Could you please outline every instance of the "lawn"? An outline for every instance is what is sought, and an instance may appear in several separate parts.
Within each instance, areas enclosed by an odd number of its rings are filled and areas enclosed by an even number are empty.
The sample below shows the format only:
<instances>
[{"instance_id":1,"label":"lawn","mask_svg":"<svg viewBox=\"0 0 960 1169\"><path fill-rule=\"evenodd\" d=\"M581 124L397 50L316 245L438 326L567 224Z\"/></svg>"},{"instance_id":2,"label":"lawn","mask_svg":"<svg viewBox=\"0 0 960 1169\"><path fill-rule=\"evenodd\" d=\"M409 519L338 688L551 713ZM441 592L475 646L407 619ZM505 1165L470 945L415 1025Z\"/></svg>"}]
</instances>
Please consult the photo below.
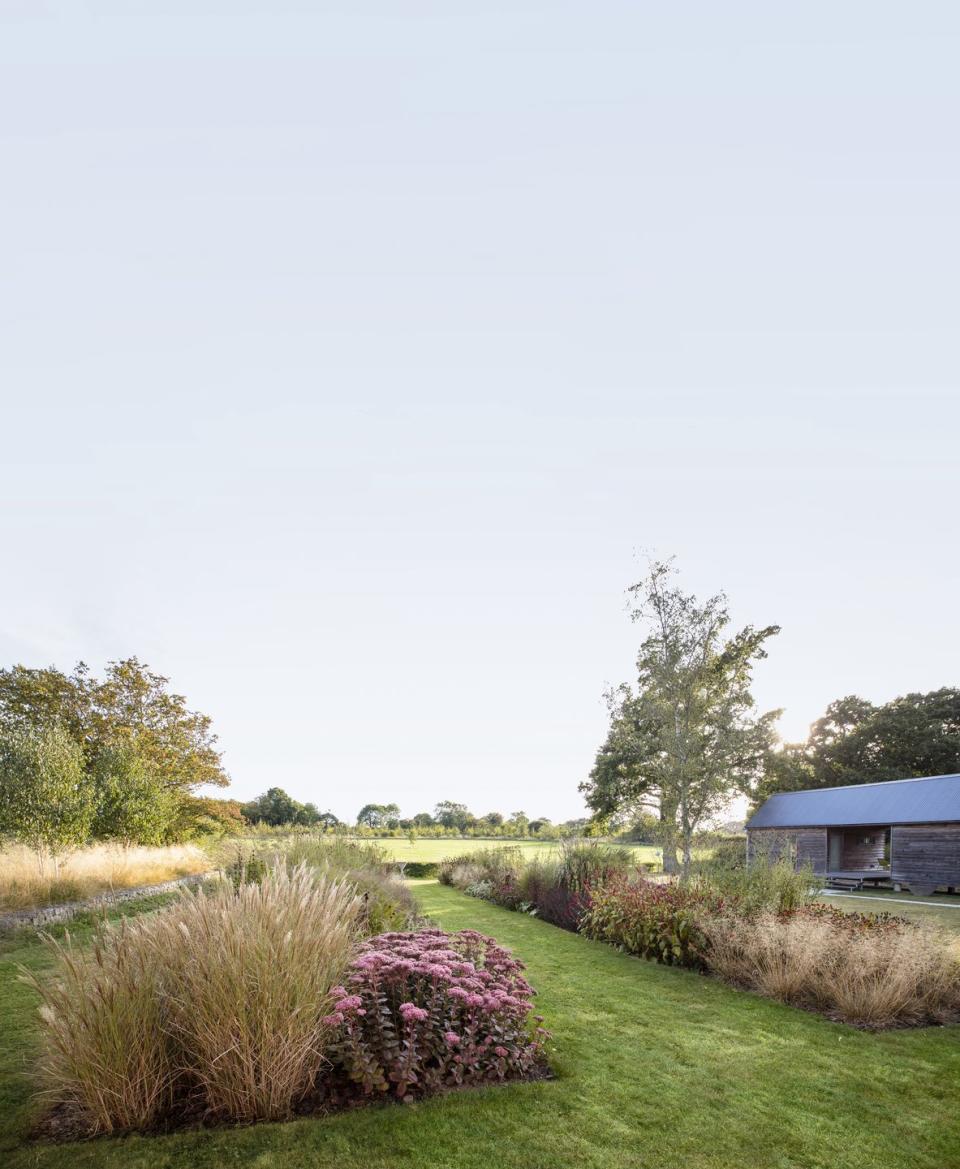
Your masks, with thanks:
<instances>
[{"instance_id":1,"label":"lawn","mask_svg":"<svg viewBox=\"0 0 960 1169\"><path fill-rule=\"evenodd\" d=\"M0 955L0 1161L9 1169L32 1167L186 1169L235 1164L275 1169L562 1169L629 1167L704 1169L960 1169L960 1117L954 1105L960 1079L960 1027L868 1035L735 990L698 975L645 963L536 920L471 899L432 881L415 886L425 909L446 928L474 927L498 937L526 961L554 1038L555 1081L476 1090L409 1106L384 1106L282 1124L53 1146L21 1141L28 1114L28 1083L22 1070L34 1040L32 995L14 980L15 964L42 965L44 953L35 941L6 942Z\"/></svg>"},{"instance_id":2,"label":"lawn","mask_svg":"<svg viewBox=\"0 0 960 1169\"><path fill-rule=\"evenodd\" d=\"M887 912L913 920L934 925L960 935L960 896L939 894L923 898L914 898L908 893L877 890L862 890L854 894L824 894L821 900L837 906L847 912L871 913L876 912Z\"/></svg>"},{"instance_id":3,"label":"lawn","mask_svg":"<svg viewBox=\"0 0 960 1169\"><path fill-rule=\"evenodd\" d=\"M490 848L519 848L525 857L554 854L558 846L554 841L512 840L500 838L470 839L453 838L439 839L417 839L411 844L410 839L386 838L369 841L398 861L436 862L445 858ZM653 845L622 845L634 854L638 862L659 862L661 857L660 850Z\"/></svg>"}]
</instances>

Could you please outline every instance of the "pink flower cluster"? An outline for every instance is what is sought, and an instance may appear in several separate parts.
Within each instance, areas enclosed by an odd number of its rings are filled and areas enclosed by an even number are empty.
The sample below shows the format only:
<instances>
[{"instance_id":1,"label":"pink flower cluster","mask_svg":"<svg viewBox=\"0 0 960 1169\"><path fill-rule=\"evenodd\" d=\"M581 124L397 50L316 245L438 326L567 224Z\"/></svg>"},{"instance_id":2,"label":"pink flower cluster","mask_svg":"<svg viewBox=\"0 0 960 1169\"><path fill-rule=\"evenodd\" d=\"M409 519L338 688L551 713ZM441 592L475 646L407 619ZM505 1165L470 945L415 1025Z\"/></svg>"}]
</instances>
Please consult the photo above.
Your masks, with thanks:
<instances>
[{"instance_id":1,"label":"pink flower cluster","mask_svg":"<svg viewBox=\"0 0 960 1169\"><path fill-rule=\"evenodd\" d=\"M334 1011L324 1021L335 1030L327 1053L340 1073L363 1094L391 1092L404 1099L456 1085L528 1076L544 1065L544 1045L548 1034L530 1014L534 992L523 976L523 965L494 940L471 930L448 934L438 929L413 933L387 933L366 941L349 969L344 986L334 988Z\"/></svg>"}]
</instances>

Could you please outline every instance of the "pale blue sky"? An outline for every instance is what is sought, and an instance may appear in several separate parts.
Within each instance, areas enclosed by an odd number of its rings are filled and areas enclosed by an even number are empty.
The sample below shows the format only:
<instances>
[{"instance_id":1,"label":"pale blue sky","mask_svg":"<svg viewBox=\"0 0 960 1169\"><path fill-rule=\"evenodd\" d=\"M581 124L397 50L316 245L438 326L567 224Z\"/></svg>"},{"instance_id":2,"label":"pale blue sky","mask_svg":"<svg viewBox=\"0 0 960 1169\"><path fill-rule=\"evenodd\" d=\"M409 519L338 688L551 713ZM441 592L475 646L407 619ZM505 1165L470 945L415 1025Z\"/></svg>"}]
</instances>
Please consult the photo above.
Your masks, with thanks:
<instances>
[{"instance_id":1,"label":"pale blue sky","mask_svg":"<svg viewBox=\"0 0 960 1169\"><path fill-rule=\"evenodd\" d=\"M445 799L565 819L582 809L576 789L605 730L604 685L628 677L638 638L622 607L638 548L676 554L690 589L729 592L737 619L784 626L755 685L764 706L785 706L784 733L796 737L832 698L855 691L875 700L958 682L960 320L960 11L954 3L388 3L0 2L3 461L0 467L0 661L63 665L138 653L214 718L239 797L276 785L351 817L364 801L396 799L409 814Z\"/></svg>"}]
</instances>

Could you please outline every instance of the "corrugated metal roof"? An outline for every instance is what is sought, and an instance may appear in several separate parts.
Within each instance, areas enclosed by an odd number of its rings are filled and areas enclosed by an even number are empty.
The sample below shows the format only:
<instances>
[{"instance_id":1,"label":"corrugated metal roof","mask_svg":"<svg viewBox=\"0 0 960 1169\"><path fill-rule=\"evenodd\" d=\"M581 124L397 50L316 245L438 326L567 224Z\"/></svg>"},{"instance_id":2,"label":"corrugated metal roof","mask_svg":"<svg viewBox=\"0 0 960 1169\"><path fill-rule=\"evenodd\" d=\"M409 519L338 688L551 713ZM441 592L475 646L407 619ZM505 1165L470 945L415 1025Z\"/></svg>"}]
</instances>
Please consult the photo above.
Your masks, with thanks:
<instances>
[{"instance_id":1,"label":"corrugated metal roof","mask_svg":"<svg viewBox=\"0 0 960 1169\"><path fill-rule=\"evenodd\" d=\"M887 825L919 823L960 822L960 775L948 775L782 793L772 795L748 822L746 828Z\"/></svg>"}]
</instances>

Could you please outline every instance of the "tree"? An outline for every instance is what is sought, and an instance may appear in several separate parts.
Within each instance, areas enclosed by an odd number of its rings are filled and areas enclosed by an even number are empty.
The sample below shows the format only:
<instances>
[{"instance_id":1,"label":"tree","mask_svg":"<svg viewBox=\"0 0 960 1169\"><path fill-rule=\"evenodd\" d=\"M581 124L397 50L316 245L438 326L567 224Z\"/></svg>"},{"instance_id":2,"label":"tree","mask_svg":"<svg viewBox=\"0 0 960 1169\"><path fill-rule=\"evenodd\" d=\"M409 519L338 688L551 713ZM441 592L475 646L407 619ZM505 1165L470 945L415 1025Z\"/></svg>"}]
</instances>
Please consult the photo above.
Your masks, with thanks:
<instances>
[{"instance_id":1,"label":"tree","mask_svg":"<svg viewBox=\"0 0 960 1169\"><path fill-rule=\"evenodd\" d=\"M95 809L91 833L97 838L117 840L126 846L137 844L158 845L168 838L179 811L177 794L164 783L157 773L141 756L131 742L102 748L97 755L93 767L93 777Z\"/></svg>"},{"instance_id":2,"label":"tree","mask_svg":"<svg viewBox=\"0 0 960 1169\"><path fill-rule=\"evenodd\" d=\"M482 817L482 822L487 825L493 830L502 826L504 822L504 817L502 813L496 812L491 812Z\"/></svg>"},{"instance_id":3,"label":"tree","mask_svg":"<svg viewBox=\"0 0 960 1169\"><path fill-rule=\"evenodd\" d=\"M188 709L185 697L168 691L169 679L154 673L135 657L109 663L102 681L95 679L82 661L69 676L53 667L35 669L19 665L0 671L0 728L41 727L57 724L67 731L83 751L87 767L92 771L99 753L125 743L132 747L165 787L184 796L203 784L224 786L230 782L223 768L209 716Z\"/></svg>"},{"instance_id":4,"label":"tree","mask_svg":"<svg viewBox=\"0 0 960 1169\"><path fill-rule=\"evenodd\" d=\"M328 810L318 814L316 822L319 826L325 829L331 829L341 827L342 823L338 817Z\"/></svg>"},{"instance_id":5,"label":"tree","mask_svg":"<svg viewBox=\"0 0 960 1169\"><path fill-rule=\"evenodd\" d=\"M529 826L529 819L524 811L517 811L512 814L510 822L505 826L512 830L513 834L521 837L526 836Z\"/></svg>"},{"instance_id":6,"label":"tree","mask_svg":"<svg viewBox=\"0 0 960 1169\"><path fill-rule=\"evenodd\" d=\"M434 818L437 823L446 828L454 828L460 831L464 831L471 818L468 808L463 804L446 800L438 803L434 811Z\"/></svg>"},{"instance_id":7,"label":"tree","mask_svg":"<svg viewBox=\"0 0 960 1169\"><path fill-rule=\"evenodd\" d=\"M104 680L93 685L90 735L93 741L92 757L105 745L127 740L167 787L186 794L203 784L226 786L230 781L223 768L209 716L188 709L184 696L168 692L169 679L152 672L135 657L109 663Z\"/></svg>"},{"instance_id":8,"label":"tree","mask_svg":"<svg viewBox=\"0 0 960 1169\"><path fill-rule=\"evenodd\" d=\"M434 826L434 818L429 812L421 812L413 815L412 822L415 828L428 828Z\"/></svg>"},{"instance_id":9,"label":"tree","mask_svg":"<svg viewBox=\"0 0 960 1169\"><path fill-rule=\"evenodd\" d=\"M280 787L273 787L243 806L243 815L252 823L262 823L272 826L291 825L297 822L297 818L302 809L301 805Z\"/></svg>"},{"instance_id":10,"label":"tree","mask_svg":"<svg viewBox=\"0 0 960 1169\"><path fill-rule=\"evenodd\" d=\"M31 668L18 664L8 669L0 669L0 730L10 730L58 725L68 732L78 744L86 745L91 731L92 694L95 684L85 663L79 662L70 676L53 667Z\"/></svg>"},{"instance_id":11,"label":"tree","mask_svg":"<svg viewBox=\"0 0 960 1169\"><path fill-rule=\"evenodd\" d=\"M239 800L188 795L180 800L176 818L171 828L170 834L172 839L181 840L193 837L229 835L237 834L249 827L249 822L243 814L243 807Z\"/></svg>"},{"instance_id":12,"label":"tree","mask_svg":"<svg viewBox=\"0 0 960 1169\"><path fill-rule=\"evenodd\" d=\"M757 804L776 791L807 789L960 772L960 689L943 688L927 693L910 693L878 707L857 696L847 696L830 703L823 716L812 725L806 743L788 744L768 756L764 776L753 793Z\"/></svg>"},{"instance_id":13,"label":"tree","mask_svg":"<svg viewBox=\"0 0 960 1169\"><path fill-rule=\"evenodd\" d=\"M757 716L750 691L753 663L766 656L765 642L780 631L776 625L757 630L749 625L728 639L724 633L730 621L725 595L719 594L703 603L671 584L672 564L653 562L645 579L632 587L633 616L647 631L638 656L636 690L623 686L610 694L611 728L588 780L580 786L591 809L598 815L634 814L656 808L660 817L665 870L675 870L677 845L682 849L684 874L689 874L693 834L739 790L747 790L760 773L773 740L773 724L780 711Z\"/></svg>"},{"instance_id":14,"label":"tree","mask_svg":"<svg viewBox=\"0 0 960 1169\"><path fill-rule=\"evenodd\" d=\"M365 805L358 814L357 821L358 826L366 826L372 829L394 828L399 821L400 808L396 803L386 804L380 804L370 803Z\"/></svg>"},{"instance_id":15,"label":"tree","mask_svg":"<svg viewBox=\"0 0 960 1169\"><path fill-rule=\"evenodd\" d=\"M38 728L23 726L8 730L0 738L0 834L11 836L35 851L41 876L48 856L53 860L55 872L59 871L59 859L69 850L84 843L88 837L94 813L93 785L84 767L81 749L69 732L56 723Z\"/></svg>"}]
</instances>

